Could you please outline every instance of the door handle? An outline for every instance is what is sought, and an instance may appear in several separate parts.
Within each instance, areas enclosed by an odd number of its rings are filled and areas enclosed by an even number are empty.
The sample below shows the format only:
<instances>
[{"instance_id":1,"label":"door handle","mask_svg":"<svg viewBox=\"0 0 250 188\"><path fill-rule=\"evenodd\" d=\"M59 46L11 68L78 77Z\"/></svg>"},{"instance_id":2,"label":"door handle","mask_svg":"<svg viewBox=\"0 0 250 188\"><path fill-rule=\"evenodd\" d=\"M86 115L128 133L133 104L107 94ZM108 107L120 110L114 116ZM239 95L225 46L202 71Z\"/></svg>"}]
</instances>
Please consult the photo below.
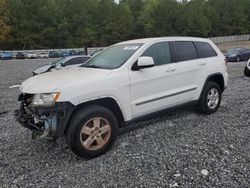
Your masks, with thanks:
<instances>
[{"instance_id":1,"label":"door handle","mask_svg":"<svg viewBox=\"0 0 250 188\"><path fill-rule=\"evenodd\" d=\"M199 63L199 66L205 66L207 64L205 63Z\"/></svg>"},{"instance_id":2,"label":"door handle","mask_svg":"<svg viewBox=\"0 0 250 188\"><path fill-rule=\"evenodd\" d=\"M175 68L170 68L165 71L167 72L173 72L177 69Z\"/></svg>"}]
</instances>

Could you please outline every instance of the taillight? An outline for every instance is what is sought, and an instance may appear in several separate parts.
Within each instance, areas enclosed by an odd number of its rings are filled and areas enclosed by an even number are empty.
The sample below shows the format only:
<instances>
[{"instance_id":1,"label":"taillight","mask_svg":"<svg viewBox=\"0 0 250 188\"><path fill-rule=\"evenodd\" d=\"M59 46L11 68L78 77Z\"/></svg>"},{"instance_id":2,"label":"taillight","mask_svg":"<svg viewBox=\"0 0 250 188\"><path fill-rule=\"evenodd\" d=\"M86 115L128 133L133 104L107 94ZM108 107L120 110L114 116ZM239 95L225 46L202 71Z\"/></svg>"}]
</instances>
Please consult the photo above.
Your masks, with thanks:
<instances>
[{"instance_id":1,"label":"taillight","mask_svg":"<svg viewBox=\"0 0 250 188\"><path fill-rule=\"evenodd\" d=\"M225 62L226 67L227 66L227 62L228 64L226 57L224 60Z\"/></svg>"}]
</instances>

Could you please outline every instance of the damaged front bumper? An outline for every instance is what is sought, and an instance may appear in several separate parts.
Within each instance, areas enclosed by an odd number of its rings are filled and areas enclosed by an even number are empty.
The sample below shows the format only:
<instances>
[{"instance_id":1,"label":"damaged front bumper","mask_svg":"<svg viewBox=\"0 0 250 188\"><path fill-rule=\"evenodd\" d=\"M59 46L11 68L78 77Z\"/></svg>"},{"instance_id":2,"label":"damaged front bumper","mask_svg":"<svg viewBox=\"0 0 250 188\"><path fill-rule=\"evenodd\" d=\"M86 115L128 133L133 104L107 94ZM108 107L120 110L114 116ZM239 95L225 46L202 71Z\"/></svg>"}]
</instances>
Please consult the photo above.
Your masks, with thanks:
<instances>
[{"instance_id":1,"label":"damaged front bumper","mask_svg":"<svg viewBox=\"0 0 250 188\"><path fill-rule=\"evenodd\" d=\"M38 106L40 107L32 106L32 102L33 96L32 94L21 94L18 99L18 101L21 101L20 109L16 110L14 113L15 118L22 126L27 128L31 130L33 133L33 137L37 136L42 137L49 139L55 139L55 138L63 136L65 132L69 119L74 108L74 104L73 106L70 102L58 102L54 104L56 105L46 107Z\"/></svg>"}]
</instances>

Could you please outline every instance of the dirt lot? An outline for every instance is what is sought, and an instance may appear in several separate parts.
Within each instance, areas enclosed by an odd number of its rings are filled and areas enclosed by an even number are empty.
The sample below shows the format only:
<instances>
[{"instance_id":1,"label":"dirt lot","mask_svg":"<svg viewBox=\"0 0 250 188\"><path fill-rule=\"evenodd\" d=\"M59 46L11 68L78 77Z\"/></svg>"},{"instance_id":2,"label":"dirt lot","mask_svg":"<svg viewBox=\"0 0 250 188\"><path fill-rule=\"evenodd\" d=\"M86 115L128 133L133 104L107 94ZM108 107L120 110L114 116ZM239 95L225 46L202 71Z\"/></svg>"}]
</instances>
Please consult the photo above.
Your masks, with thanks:
<instances>
[{"instance_id":1,"label":"dirt lot","mask_svg":"<svg viewBox=\"0 0 250 188\"><path fill-rule=\"evenodd\" d=\"M228 49L237 47L250 48L250 41L241 41L239 42L235 42L229 43L219 44L217 45L220 49L222 52L226 52L227 50Z\"/></svg>"},{"instance_id":2,"label":"dirt lot","mask_svg":"<svg viewBox=\"0 0 250 188\"><path fill-rule=\"evenodd\" d=\"M13 117L13 110L18 108L17 98L19 94L18 89L8 89L10 85L19 84L31 75L31 69L49 60L26 60L16 61L0 61L0 144L0 187L250 187L250 78L243 77L243 69L246 62L228 64L228 70L230 77L230 83L223 96L223 101L218 112L209 116L205 116L196 112L194 108L188 107L174 110L147 120L134 123L121 129L119 136L113 148L104 155L92 160L84 160L77 157L65 147L63 139L58 140L55 144L42 140L32 140L30 132L16 123Z\"/></svg>"}]
</instances>

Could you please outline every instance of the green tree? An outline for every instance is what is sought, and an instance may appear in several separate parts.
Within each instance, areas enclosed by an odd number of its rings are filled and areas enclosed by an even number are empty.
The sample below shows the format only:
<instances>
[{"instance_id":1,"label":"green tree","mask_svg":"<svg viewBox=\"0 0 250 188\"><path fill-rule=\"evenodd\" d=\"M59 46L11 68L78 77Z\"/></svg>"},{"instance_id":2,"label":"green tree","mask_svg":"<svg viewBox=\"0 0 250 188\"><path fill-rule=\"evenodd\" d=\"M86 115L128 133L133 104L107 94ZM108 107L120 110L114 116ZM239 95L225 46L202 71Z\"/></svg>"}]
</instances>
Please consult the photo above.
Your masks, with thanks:
<instances>
[{"instance_id":1,"label":"green tree","mask_svg":"<svg viewBox=\"0 0 250 188\"><path fill-rule=\"evenodd\" d=\"M206 1L207 0L194 0L189 2L183 2L180 6L181 10L180 8L177 18L177 22L176 20L175 25L176 34L181 35L189 36L208 37L210 33L211 29L211 24L205 13Z\"/></svg>"},{"instance_id":2,"label":"green tree","mask_svg":"<svg viewBox=\"0 0 250 188\"><path fill-rule=\"evenodd\" d=\"M249 22L247 16L244 11L244 4L242 0L210 0L206 3L207 11L207 16L210 21L211 19L211 35L214 36L234 35L243 34L248 32Z\"/></svg>"},{"instance_id":3,"label":"green tree","mask_svg":"<svg viewBox=\"0 0 250 188\"><path fill-rule=\"evenodd\" d=\"M179 11L179 7L177 1L173 0L148 0L145 6L144 11L141 16L141 18L143 21L146 34L146 36L160 36L175 35L175 23L177 20Z\"/></svg>"},{"instance_id":4,"label":"green tree","mask_svg":"<svg viewBox=\"0 0 250 188\"><path fill-rule=\"evenodd\" d=\"M104 46L128 39L147 37L178 35L183 35L205 37L245 34L250 32L250 13L249 9L250 5L250 0L193 0L189 1L185 0L181 1L171 0L120 0L119 4L115 3L114 0L7 0L0 0L0 47L4 49L23 49L46 48L62 48L100 46Z\"/></svg>"},{"instance_id":5,"label":"green tree","mask_svg":"<svg viewBox=\"0 0 250 188\"><path fill-rule=\"evenodd\" d=\"M4 45L2 44L6 41L8 34L9 36L10 29L8 25L7 26L8 16L9 16L8 13L9 13L7 7L6 1L4 0L0 0L0 45Z\"/></svg>"}]
</instances>

